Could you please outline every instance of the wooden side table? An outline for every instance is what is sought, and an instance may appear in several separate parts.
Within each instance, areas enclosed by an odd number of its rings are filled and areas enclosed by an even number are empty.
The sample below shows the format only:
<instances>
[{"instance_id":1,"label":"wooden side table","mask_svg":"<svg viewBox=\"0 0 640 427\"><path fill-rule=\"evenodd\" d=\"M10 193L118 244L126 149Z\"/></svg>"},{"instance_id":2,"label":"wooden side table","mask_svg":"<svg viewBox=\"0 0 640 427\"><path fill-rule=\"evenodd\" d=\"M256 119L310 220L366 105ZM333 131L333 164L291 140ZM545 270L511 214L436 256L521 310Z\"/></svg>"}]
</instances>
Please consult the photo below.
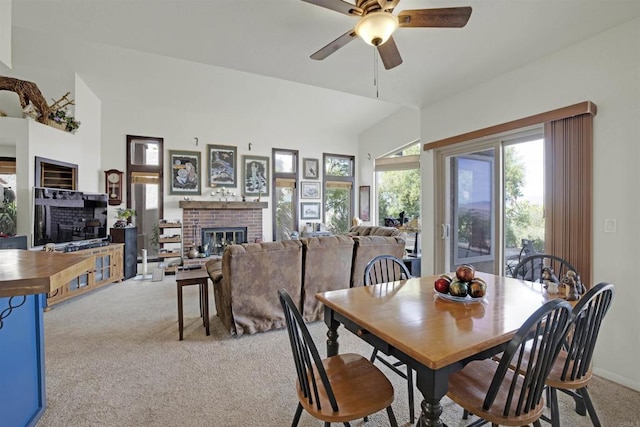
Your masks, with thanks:
<instances>
[{"instance_id":1,"label":"wooden side table","mask_svg":"<svg viewBox=\"0 0 640 427\"><path fill-rule=\"evenodd\" d=\"M208 284L209 276L207 270L203 269L196 269L194 270L178 270L176 273L177 295L179 334L179 340L183 340L183 329L184 325L183 316L183 287L191 285L199 285L200 314L203 320L203 324L206 331L206 335L210 335L209 318L209 309Z\"/></svg>"}]
</instances>

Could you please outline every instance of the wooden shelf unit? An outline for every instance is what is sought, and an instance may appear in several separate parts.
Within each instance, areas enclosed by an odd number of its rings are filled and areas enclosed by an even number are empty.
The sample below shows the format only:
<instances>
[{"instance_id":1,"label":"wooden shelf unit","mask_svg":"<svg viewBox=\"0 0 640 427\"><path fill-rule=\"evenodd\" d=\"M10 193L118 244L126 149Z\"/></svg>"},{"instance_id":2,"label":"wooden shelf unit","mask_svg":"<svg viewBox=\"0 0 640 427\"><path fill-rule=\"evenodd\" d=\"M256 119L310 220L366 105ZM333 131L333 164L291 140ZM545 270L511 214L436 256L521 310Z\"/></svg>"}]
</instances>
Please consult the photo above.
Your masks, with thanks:
<instances>
[{"instance_id":1,"label":"wooden shelf unit","mask_svg":"<svg viewBox=\"0 0 640 427\"><path fill-rule=\"evenodd\" d=\"M122 281L124 277L123 262L123 252L124 244L116 243L112 243L107 246L86 249L67 253L70 254L88 256L93 256L94 260L92 269L74 278L64 286L47 294L47 307L49 308L56 304L91 291L95 289L115 282Z\"/></svg>"},{"instance_id":2,"label":"wooden shelf unit","mask_svg":"<svg viewBox=\"0 0 640 427\"><path fill-rule=\"evenodd\" d=\"M59 161L40 157L36 157L36 179L37 185L41 187L66 189L69 190L76 190L77 186L78 178L77 174L78 166L74 164Z\"/></svg>"},{"instance_id":3,"label":"wooden shelf unit","mask_svg":"<svg viewBox=\"0 0 640 427\"><path fill-rule=\"evenodd\" d=\"M158 241L160 249L158 253L158 258L162 261L179 258L179 263L171 265L167 262L164 268L165 273L175 273L180 265L182 265L183 246L182 244L183 230L181 222L160 222L158 226L160 230L160 236ZM169 233L165 230L172 230L170 229L179 230L179 234ZM168 251L163 252L163 248ZM167 247L164 245L170 245Z\"/></svg>"}]
</instances>

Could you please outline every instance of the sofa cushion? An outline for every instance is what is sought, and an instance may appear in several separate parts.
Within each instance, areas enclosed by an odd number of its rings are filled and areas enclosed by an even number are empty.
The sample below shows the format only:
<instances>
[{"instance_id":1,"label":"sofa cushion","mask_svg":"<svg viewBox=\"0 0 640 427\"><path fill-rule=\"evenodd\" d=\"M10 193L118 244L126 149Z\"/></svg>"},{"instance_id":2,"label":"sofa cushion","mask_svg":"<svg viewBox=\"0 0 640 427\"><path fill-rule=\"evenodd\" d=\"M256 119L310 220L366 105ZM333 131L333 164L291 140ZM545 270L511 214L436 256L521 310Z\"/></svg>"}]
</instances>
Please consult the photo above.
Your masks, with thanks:
<instances>
[{"instance_id":1,"label":"sofa cushion","mask_svg":"<svg viewBox=\"0 0 640 427\"><path fill-rule=\"evenodd\" d=\"M399 236L401 233L401 231L393 227L373 226L352 226L347 234L354 236Z\"/></svg>"},{"instance_id":2,"label":"sofa cushion","mask_svg":"<svg viewBox=\"0 0 640 427\"><path fill-rule=\"evenodd\" d=\"M278 242L254 243L227 246L222 256L222 278L214 291L216 299L216 308L220 308L218 315L227 329L233 334L240 336L245 333L252 334L286 326L283 311L276 291L284 287L295 301L300 301L302 273L302 243L296 239Z\"/></svg>"},{"instance_id":3,"label":"sofa cushion","mask_svg":"<svg viewBox=\"0 0 640 427\"><path fill-rule=\"evenodd\" d=\"M314 237L301 239L303 247L303 270L302 293L302 314L305 321L309 322L323 319L323 305L315 297L316 293L332 290L349 288L350 282L354 241L351 237L343 235L325 237Z\"/></svg>"},{"instance_id":4,"label":"sofa cushion","mask_svg":"<svg viewBox=\"0 0 640 427\"><path fill-rule=\"evenodd\" d=\"M377 236L353 236L354 242L354 247L352 268L351 281L351 287L364 285L364 270L369 261L378 255L389 254L401 259L404 257L405 247L405 242L401 237Z\"/></svg>"}]
</instances>

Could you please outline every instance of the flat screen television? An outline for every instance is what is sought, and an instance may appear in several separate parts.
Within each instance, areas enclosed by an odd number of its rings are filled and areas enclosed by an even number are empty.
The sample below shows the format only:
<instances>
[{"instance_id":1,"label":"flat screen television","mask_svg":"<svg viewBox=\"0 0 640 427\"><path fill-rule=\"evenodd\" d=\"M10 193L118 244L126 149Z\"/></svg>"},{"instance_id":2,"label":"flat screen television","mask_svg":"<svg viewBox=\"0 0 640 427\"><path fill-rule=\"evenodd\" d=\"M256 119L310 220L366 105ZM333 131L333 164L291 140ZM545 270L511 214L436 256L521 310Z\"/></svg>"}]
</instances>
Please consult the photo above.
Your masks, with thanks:
<instances>
[{"instance_id":1,"label":"flat screen television","mask_svg":"<svg viewBox=\"0 0 640 427\"><path fill-rule=\"evenodd\" d=\"M107 206L108 198L106 193L91 193L51 188L34 187L34 215L33 246L40 246L49 243L60 244L96 240L105 240L107 236Z\"/></svg>"}]
</instances>

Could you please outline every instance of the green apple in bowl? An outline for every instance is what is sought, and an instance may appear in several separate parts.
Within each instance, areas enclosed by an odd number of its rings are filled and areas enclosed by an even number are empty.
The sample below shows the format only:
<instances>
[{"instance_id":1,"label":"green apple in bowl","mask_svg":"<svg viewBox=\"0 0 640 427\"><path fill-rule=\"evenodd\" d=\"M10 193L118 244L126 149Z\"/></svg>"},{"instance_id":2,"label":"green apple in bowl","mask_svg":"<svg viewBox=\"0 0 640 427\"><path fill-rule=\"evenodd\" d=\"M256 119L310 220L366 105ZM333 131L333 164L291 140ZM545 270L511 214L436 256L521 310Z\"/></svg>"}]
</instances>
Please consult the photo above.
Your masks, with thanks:
<instances>
[{"instance_id":1,"label":"green apple in bowl","mask_svg":"<svg viewBox=\"0 0 640 427\"><path fill-rule=\"evenodd\" d=\"M449 294L453 296L462 297L466 297L468 294L468 286L467 282L464 282L459 280L455 280L450 284L449 289Z\"/></svg>"}]
</instances>

